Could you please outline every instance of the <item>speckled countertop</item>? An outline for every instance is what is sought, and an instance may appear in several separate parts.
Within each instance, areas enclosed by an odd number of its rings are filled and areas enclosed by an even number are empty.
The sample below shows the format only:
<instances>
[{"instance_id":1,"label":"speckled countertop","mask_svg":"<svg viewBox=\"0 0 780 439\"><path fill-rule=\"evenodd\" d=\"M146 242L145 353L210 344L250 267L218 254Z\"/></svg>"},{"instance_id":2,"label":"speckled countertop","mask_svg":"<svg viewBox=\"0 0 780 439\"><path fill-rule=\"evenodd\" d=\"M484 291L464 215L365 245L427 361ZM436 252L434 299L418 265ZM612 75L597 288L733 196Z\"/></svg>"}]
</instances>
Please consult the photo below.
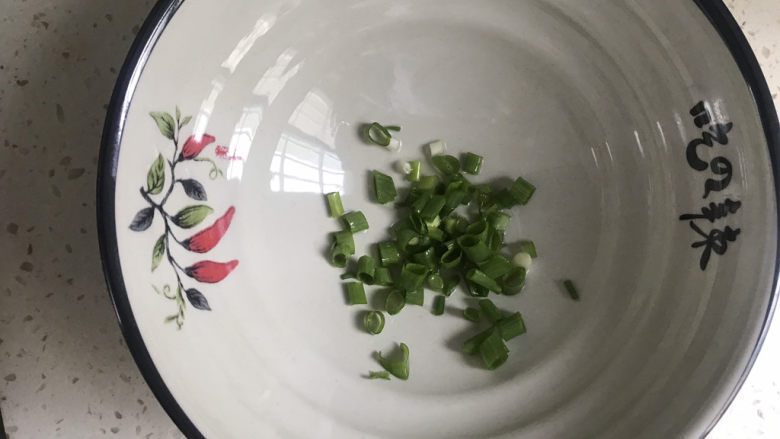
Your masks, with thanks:
<instances>
[{"instance_id":1,"label":"speckled countertop","mask_svg":"<svg viewBox=\"0 0 780 439\"><path fill-rule=\"evenodd\" d=\"M0 0L0 253L0 404L10 439L119 437L168 438L182 437L147 388L124 343L106 291L101 270L95 226L95 184L98 147L106 107L118 71L139 26L154 2L148 0ZM780 382L775 372L780 362L780 325L775 324L744 388L710 439L780 438ZM747 33L768 78L777 105L780 92L780 8L776 0L731 0L726 1Z\"/></svg>"}]
</instances>

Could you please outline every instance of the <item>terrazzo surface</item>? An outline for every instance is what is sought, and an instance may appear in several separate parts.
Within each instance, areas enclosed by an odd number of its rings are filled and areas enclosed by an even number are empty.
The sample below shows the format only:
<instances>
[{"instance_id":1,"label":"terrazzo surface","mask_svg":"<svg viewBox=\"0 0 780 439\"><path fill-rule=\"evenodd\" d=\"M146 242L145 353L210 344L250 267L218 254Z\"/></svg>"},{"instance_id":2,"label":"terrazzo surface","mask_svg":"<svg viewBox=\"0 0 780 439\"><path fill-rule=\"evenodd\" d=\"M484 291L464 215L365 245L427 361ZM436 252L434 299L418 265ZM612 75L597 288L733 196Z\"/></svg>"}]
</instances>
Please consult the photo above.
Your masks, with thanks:
<instances>
[{"instance_id":1,"label":"terrazzo surface","mask_svg":"<svg viewBox=\"0 0 780 439\"><path fill-rule=\"evenodd\" d=\"M162 409L142 379L121 336L102 276L96 232L95 197L96 167L101 130L108 100L118 71L132 41L153 2L138 0L0 0L0 256L0 403L9 439L106 437L183 438ZM713 439L780 438L780 383L775 372L780 364L780 325L773 326L751 375L731 408L709 437ZM777 0L731 0L726 2L747 34L768 79L777 106L780 89L780 5Z\"/></svg>"}]
</instances>

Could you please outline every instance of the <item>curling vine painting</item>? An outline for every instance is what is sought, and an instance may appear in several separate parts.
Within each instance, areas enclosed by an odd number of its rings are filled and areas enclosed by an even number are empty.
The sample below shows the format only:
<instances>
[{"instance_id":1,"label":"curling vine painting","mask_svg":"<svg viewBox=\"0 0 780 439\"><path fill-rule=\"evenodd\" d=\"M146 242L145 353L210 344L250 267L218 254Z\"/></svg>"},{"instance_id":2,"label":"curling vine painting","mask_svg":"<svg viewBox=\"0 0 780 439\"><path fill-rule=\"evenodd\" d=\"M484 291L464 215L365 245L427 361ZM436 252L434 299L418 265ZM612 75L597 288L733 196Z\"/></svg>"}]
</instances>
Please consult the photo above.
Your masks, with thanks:
<instances>
[{"instance_id":1,"label":"curling vine painting","mask_svg":"<svg viewBox=\"0 0 780 439\"><path fill-rule=\"evenodd\" d=\"M199 136L191 135L180 145L180 131L190 123L191 116L182 117L178 106L174 116L166 112L154 112L150 114L161 134L172 142L172 154L167 157L161 153L154 161L147 172L146 183L140 189L141 196L148 205L136 214L129 227L132 231L141 232L149 230L157 217L161 222L162 233L151 250L151 271L156 271L165 260L176 278L175 291L168 283L161 287L152 286L157 293L176 304L177 312L166 317L165 323L176 323L178 330L183 326L187 301L195 310L212 311L207 298L197 287L198 283L218 283L228 276L238 265L238 260L223 262L203 260L184 267L175 254L183 251L198 254L207 253L217 245L228 230L236 209L231 206L212 224L184 239L180 235L198 226L215 212L207 203L207 195L203 184L195 179L182 179L175 176L180 167L192 167L191 172L195 173L204 165L211 165L208 176L213 180L223 175L215 161L201 155L205 148L215 142L215 137L205 133ZM167 204L171 195L179 185L186 196L197 203L177 207Z\"/></svg>"}]
</instances>

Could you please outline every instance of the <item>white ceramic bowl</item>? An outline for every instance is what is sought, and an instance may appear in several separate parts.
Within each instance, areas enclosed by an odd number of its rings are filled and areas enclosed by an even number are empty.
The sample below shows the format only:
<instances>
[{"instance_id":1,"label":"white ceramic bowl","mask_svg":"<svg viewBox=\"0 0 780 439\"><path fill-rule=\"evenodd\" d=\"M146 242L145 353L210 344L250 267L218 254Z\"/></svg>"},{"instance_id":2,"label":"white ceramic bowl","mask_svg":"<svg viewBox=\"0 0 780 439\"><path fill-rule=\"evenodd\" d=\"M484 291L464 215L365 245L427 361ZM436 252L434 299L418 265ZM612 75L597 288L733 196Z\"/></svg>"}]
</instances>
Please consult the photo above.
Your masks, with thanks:
<instances>
[{"instance_id":1,"label":"white ceramic bowl","mask_svg":"<svg viewBox=\"0 0 780 439\"><path fill-rule=\"evenodd\" d=\"M777 273L778 123L765 82L744 37L720 0L563 1L457 0L233 0L222 2L161 0L142 29L124 67L108 113L100 162L99 205L101 247L107 279L125 337L148 383L181 430L192 438L516 437L526 439L569 438L695 438L705 436L736 393L755 356L773 311ZM373 228L357 238L359 253L384 236L393 210L370 202L365 172L374 168L391 174L393 160L420 157L423 143L443 137L454 152L474 151L487 157L479 181L522 175L539 187L532 203L514 211L508 239L533 238L540 252L521 296L494 298L502 308L521 310L530 331L510 344L510 361L493 373L474 366L457 351L474 326L459 317L432 317L428 307L410 307L391 319L381 336L370 336L355 326L365 307L345 306L339 273L322 258L327 233L339 227L327 214L322 193L340 190L347 208L364 210ZM362 377L377 367L370 354L402 341L412 348L410 380L379 382ZM404 150L396 155L362 144L357 134L360 123L375 120L403 125ZM562 278L576 279L582 301L569 301L559 287ZM447 303L457 312L468 300L458 292ZM171 166L180 182L171 187Z\"/></svg>"}]
</instances>

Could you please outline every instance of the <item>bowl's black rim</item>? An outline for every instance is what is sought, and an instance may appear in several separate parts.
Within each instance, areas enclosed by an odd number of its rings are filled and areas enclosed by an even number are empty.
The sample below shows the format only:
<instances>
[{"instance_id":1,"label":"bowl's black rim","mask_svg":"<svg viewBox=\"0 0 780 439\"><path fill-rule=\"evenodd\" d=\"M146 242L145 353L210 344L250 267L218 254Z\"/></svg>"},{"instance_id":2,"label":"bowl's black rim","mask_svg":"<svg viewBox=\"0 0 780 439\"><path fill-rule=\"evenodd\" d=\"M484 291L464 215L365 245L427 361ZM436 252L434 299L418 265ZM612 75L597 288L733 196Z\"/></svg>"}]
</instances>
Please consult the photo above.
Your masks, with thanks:
<instances>
[{"instance_id":1,"label":"bowl's black rim","mask_svg":"<svg viewBox=\"0 0 780 439\"><path fill-rule=\"evenodd\" d=\"M130 306L123 278L118 251L115 218L115 202L116 170L125 121L139 78L154 47L170 20L185 0L158 0L139 32L120 71L109 105L103 132L98 166L97 195L98 234L104 274L122 333L143 377L162 406L181 431L189 438L205 438L183 410L166 385L145 345ZM780 229L780 132L780 126L769 88L755 55L741 29L722 0L693 0L713 25L731 52L754 98L762 123L769 149L778 208L778 229ZM765 315L760 334L753 349L749 362L727 400L702 436L706 436L718 422L740 390L750 371L766 336L777 302L777 288L780 271L780 240L779 236L770 302Z\"/></svg>"}]
</instances>

